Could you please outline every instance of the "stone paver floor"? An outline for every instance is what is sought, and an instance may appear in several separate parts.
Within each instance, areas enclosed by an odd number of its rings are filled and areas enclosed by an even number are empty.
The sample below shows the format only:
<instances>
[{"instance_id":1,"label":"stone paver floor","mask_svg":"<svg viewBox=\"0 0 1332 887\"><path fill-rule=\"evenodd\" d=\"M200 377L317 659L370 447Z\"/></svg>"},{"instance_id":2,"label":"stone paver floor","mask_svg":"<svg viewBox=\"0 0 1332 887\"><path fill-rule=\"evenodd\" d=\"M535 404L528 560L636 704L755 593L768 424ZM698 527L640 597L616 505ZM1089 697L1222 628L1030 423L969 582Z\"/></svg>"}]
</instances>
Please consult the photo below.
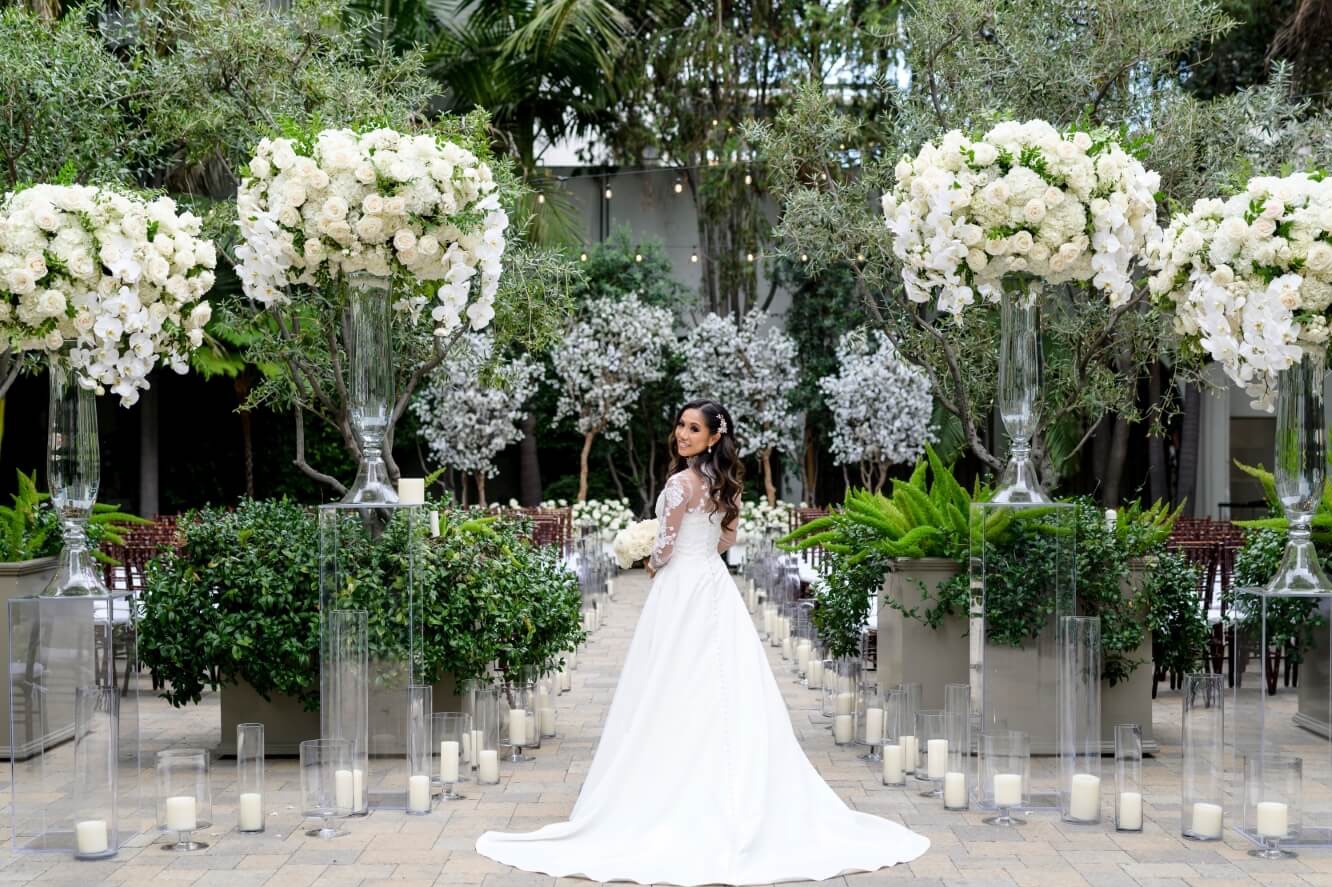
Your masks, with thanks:
<instances>
[{"instance_id":1,"label":"stone paver floor","mask_svg":"<svg viewBox=\"0 0 1332 887\"><path fill-rule=\"evenodd\" d=\"M96 884L254 885L352 887L474 884L490 887L555 884L556 879L517 871L479 856L473 849L475 838L487 828L527 830L568 816L586 772L648 584L640 573L617 583L617 599L592 643L580 655L571 693L559 697L558 740L545 742L531 763L503 766L502 784L479 791L475 784L465 786L467 799L444 803L428 818L378 812L349 824L350 835L329 841L305 837L297 810L299 787L294 759L269 759L267 771L268 828L262 836L237 834L232 761L216 761L212 774L216 825L200 837L212 844L206 851L182 855L164 853L161 836L149 831L110 862L78 862L60 857L0 853L0 883L85 886ZM1155 709L1156 731L1163 753L1145 764L1146 832L1119 836L1108 821L1100 826L1066 826L1052 813L1030 813L1025 827L1005 831L984 825L980 812L951 813L915 792L880 786L876 771L853 751L838 749L818 715L815 694L796 685L774 648L768 648L798 733L811 760L840 795L855 808L897 819L932 839L933 849L915 863L829 882L850 887L909 880L922 885L1004 885L1068 887L1179 887L1183 885L1332 885L1332 850L1306 850L1296 860L1273 863L1248 857L1248 845L1232 834L1222 843L1201 845L1179 839L1179 696L1163 689ZM174 711L145 690L142 723L147 761L160 748L218 744L219 699L210 693L200 705ZM1296 731L1290 741L1307 745L1311 761L1318 745ZM1325 761L1313 781L1326 788L1329 776ZM1113 784L1112 762L1106 758L1107 787ZM559 887L590 882L566 878ZM144 789L152 796L150 773Z\"/></svg>"}]
</instances>

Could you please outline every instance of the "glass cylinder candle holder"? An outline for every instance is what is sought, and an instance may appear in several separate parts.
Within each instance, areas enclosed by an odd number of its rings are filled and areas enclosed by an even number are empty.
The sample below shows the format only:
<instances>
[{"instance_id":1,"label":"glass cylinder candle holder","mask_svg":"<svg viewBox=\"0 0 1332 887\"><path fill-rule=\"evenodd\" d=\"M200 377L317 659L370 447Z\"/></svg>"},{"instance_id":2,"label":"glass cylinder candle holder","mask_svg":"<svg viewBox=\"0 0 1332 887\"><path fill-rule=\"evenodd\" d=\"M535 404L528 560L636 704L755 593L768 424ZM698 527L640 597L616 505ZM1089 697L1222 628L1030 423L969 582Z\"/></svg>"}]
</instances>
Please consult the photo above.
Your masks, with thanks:
<instances>
[{"instance_id":1,"label":"glass cylinder candle holder","mask_svg":"<svg viewBox=\"0 0 1332 887\"><path fill-rule=\"evenodd\" d=\"M116 801L117 795L119 748L117 722L120 697L118 688L113 687L80 687L75 690L73 753L75 766L74 795L77 810L73 818L75 858L88 860L105 859L117 854L119 847Z\"/></svg>"},{"instance_id":2,"label":"glass cylinder candle holder","mask_svg":"<svg viewBox=\"0 0 1332 887\"><path fill-rule=\"evenodd\" d=\"M912 775L921 780L925 780L923 767L918 773L917 765L920 754L920 744L916 730L916 713L922 709L923 689L921 683L907 682L899 685L902 695L900 719L902 734L899 738L902 748L904 768L907 775Z\"/></svg>"},{"instance_id":3,"label":"glass cylinder candle holder","mask_svg":"<svg viewBox=\"0 0 1332 887\"><path fill-rule=\"evenodd\" d=\"M1030 750L1028 734L1022 731L1002 730L983 734L980 739L981 777L978 789L981 806L994 808L998 813L983 820L986 824L1002 827L1020 826L1024 821L1013 816L1012 811L1026 806L1030 772Z\"/></svg>"},{"instance_id":4,"label":"glass cylinder candle holder","mask_svg":"<svg viewBox=\"0 0 1332 887\"><path fill-rule=\"evenodd\" d=\"M236 751L238 810L238 831L245 833L257 833L265 831L264 796L264 725L259 723L243 723L236 726Z\"/></svg>"},{"instance_id":5,"label":"glass cylinder candle holder","mask_svg":"<svg viewBox=\"0 0 1332 887\"><path fill-rule=\"evenodd\" d=\"M949 748L945 712L939 710L917 711L915 734L918 739L918 747L917 774L924 774L929 787L921 793L922 797L942 799L944 779L947 772Z\"/></svg>"},{"instance_id":6,"label":"glass cylinder candle holder","mask_svg":"<svg viewBox=\"0 0 1332 887\"><path fill-rule=\"evenodd\" d=\"M411 815L426 815L432 811L432 797L431 778L433 757L432 752L432 735L433 693L431 685L413 685L408 687L407 775L408 782L406 812Z\"/></svg>"},{"instance_id":7,"label":"glass cylinder candle holder","mask_svg":"<svg viewBox=\"0 0 1332 887\"><path fill-rule=\"evenodd\" d=\"M825 694L831 695L832 727L835 744L840 745L852 744L855 740L855 719L858 700L858 690L860 682L860 661L853 657L845 657L836 660L834 681L829 682L825 674Z\"/></svg>"},{"instance_id":8,"label":"glass cylinder candle holder","mask_svg":"<svg viewBox=\"0 0 1332 887\"><path fill-rule=\"evenodd\" d=\"M1281 847L1283 841L1293 838L1300 833L1302 814L1302 758L1285 755L1255 755L1244 756L1244 780L1243 829L1245 833L1256 837L1263 845L1259 848L1249 850L1250 856L1266 859L1287 859L1297 857L1296 852Z\"/></svg>"},{"instance_id":9,"label":"glass cylinder candle holder","mask_svg":"<svg viewBox=\"0 0 1332 887\"><path fill-rule=\"evenodd\" d=\"M805 683L813 655L815 651L813 640L807 637L799 637L796 641L795 653L797 682Z\"/></svg>"},{"instance_id":10,"label":"glass cylinder candle holder","mask_svg":"<svg viewBox=\"0 0 1332 887\"><path fill-rule=\"evenodd\" d=\"M882 784L888 786L901 786L905 784L906 772L904 757L904 749L901 743L903 728L902 716L904 695L900 689L887 690L883 695L884 718L881 774Z\"/></svg>"},{"instance_id":11,"label":"glass cylinder candle holder","mask_svg":"<svg viewBox=\"0 0 1332 887\"><path fill-rule=\"evenodd\" d=\"M1101 638L1099 617L1069 617L1062 617L1059 639L1059 679L1058 686L1060 805L1062 819L1067 822L1093 824L1101 820Z\"/></svg>"},{"instance_id":12,"label":"glass cylinder candle holder","mask_svg":"<svg viewBox=\"0 0 1332 887\"><path fill-rule=\"evenodd\" d=\"M870 681L859 688L854 717L856 741L869 749L861 758L876 763L882 760L879 750L883 747L884 735L885 703L876 682Z\"/></svg>"},{"instance_id":13,"label":"glass cylinder candle holder","mask_svg":"<svg viewBox=\"0 0 1332 887\"><path fill-rule=\"evenodd\" d=\"M498 711L500 718L500 747L509 749L506 758L511 764L535 760L532 756L524 754L523 749L530 746L532 728L537 725L532 700L534 694L531 684L516 681L502 685Z\"/></svg>"},{"instance_id":14,"label":"glass cylinder candle holder","mask_svg":"<svg viewBox=\"0 0 1332 887\"><path fill-rule=\"evenodd\" d=\"M175 841L162 845L164 850L176 852L192 851L206 848L208 844L192 840L193 832L212 826L211 795L208 752L203 749L185 748L159 751L156 758L157 822L159 828L175 835Z\"/></svg>"},{"instance_id":15,"label":"glass cylinder candle holder","mask_svg":"<svg viewBox=\"0 0 1332 887\"><path fill-rule=\"evenodd\" d=\"M834 714L835 694L828 691L835 686L836 668L836 659L826 658L820 662L819 675L820 716L830 722Z\"/></svg>"},{"instance_id":16,"label":"glass cylinder candle holder","mask_svg":"<svg viewBox=\"0 0 1332 887\"><path fill-rule=\"evenodd\" d=\"M499 687L491 686L478 693L478 705L472 728L473 738L472 746L476 761L477 785L494 785L500 782L499 769L501 722L501 709L507 701Z\"/></svg>"},{"instance_id":17,"label":"glass cylinder candle holder","mask_svg":"<svg viewBox=\"0 0 1332 887\"><path fill-rule=\"evenodd\" d=\"M969 804L968 776L970 757L970 684L945 684L945 730L948 743L948 758L944 781L944 807L949 810L965 810Z\"/></svg>"},{"instance_id":18,"label":"glass cylinder candle holder","mask_svg":"<svg viewBox=\"0 0 1332 887\"><path fill-rule=\"evenodd\" d=\"M466 763L463 758L464 743L470 744L471 730L471 717L468 713L448 712L435 712L432 717L432 735L431 748L437 755L436 779L442 790L441 800L458 800L466 797L457 791L457 786L466 781Z\"/></svg>"},{"instance_id":19,"label":"glass cylinder candle holder","mask_svg":"<svg viewBox=\"0 0 1332 887\"><path fill-rule=\"evenodd\" d=\"M521 681L527 690L526 705L527 704L524 735L525 741L524 748L531 750L540 749L542 738L540 715L538 704L541 686L541 673L535 669L524 669L520 676Z\"/></svg>"},{"instance_id":20,"label":"glass cylinder candle holder","mask_svg":"<svg viewBox=\"0 0 1332 887\"><path fill-rule=\"evenodd\" d=\"M1138 724L1117 724L1115 728L1115 764L1116 770L1115 827L1118 832L1143 832L1142 732Z\"/></svg>"},{"instance_id":21,"label":"glass cylinder candle holder","mask_svg":"<svg viewBox=\"0 0 1332 887\"><path fill-rule=\"evenodd\" d=\"M1185 675L1182 689L1183 709L1181 728L1182 759L1181 790L1181 833L1186 838L1202 841L1220 840L1222 836L1224 803L1224 730L1222 674L1192 674Z\"/></svg>"},{"instance_id":22,"label":"glass cylinder candle holder","mask_svg":"<svg viewBox=\"0 0 1332 887\"><path fill-rule=\"evenodd\" d=\"M824 661L821 649L812 641L809 659L806 669L804 683L808 689L821 692L823 683Z\"/></svg>"},{"instance_id":23,"label":"glass cylinder candle holder","mask_svg":"<svg viewBox=\"0 0 1332 887\"><path fill-rule=\"evenodd\" d=\"M370 772L370 732L369 703L371 676L368 648L368 611L359 609L335 609L328 614L327 651L329 662L326 693L324 703L325 738L346 740L349 744L351 759L350 769L353 777L353 800L352 817L369 815L369 793L367 789L367 776Z\"/></svg>"},{"instance_id":24,"label":"glass cylinder candle holder","mask_svg":"<svg viewBox=\"0 0 1332 887\"><path fill-rule=\"evenodd\" d=\"M349 817L354 809L353 759L351 742L344 739L315 739L300 742L299 749L301 804L302 815L306 818L323 820L322 825L304 832L307 836L329 839L347 834L337 826L336 820Z\"/></svg>"},{"instance_id":25,"label":"glass cylinder candle holder","mask_svg":"<svg viewBox=\"0 0 1332 887\"><path fill-rule=\"evenodd\" d=\"M556 715L555 700L559 693L557 678L553 673L548 673L541 676L535 683L536 691L534 707L540 738L554 738L556 734Z\"/></svg>"}]
</instances>

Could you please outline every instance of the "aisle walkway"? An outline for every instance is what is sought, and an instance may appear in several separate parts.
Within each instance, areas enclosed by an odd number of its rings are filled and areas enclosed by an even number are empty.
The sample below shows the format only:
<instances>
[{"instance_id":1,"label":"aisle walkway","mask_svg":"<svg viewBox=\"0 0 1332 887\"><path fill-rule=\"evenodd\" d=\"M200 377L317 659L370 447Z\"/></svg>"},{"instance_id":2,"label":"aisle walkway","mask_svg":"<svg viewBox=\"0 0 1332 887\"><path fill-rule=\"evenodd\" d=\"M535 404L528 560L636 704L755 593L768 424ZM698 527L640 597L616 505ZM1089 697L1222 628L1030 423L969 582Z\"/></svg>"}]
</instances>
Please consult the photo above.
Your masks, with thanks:
<instances>
[{"instance_id":1,"label":"aisle walkway","mask_svg":"<svg viewBox=\"0 0 1332 887\"><path fill-rule=\"evenodd\" d=\"M351 834L330 842L304 837L295 805L299 803L294 760L269 761L269 792L275 802L267 833L256 837L235 834L233 761L215 761L213 784L217 825L200 838L213 844L207 851L175 857L154 846L127 847L115 861L96 864L0 854L0 882L82 887L97 883L221 885L291 887L425 887L464 884L498 887L556 884L556 879L516 871L475 854L474 839L486 829L528 830L569 815L587 768L648 583L640 572L619 582L616 603L591 645L580 656L572 693L559 697L559 739L544 745L533 762L503 769L501 785L478 792L475 784L466 786L467 800L446 803L428 818L379 813L351 824ZM827 730L814 721L814 694L796 685L772 648L768 648L803 745L823 776L856 808L896 818L932 838L932 850L911 865L824 882L842 887L906 881L929 887L958 884L1069 887L1166 887L1283 884L1332 886L1332 851L1308 851L1295 861L1272 863L1251 859L1239 843L1202 846L1178 840L1178 697L1163 692L1156 711L1158 733L1168 753L1147 767L1149 821L1146 834L1118 836L1108 826L1064 826L1048 814L1032 815L1027 826L1010 832L982 825L980 813L946 813L937 802L879 785L876 773L852 752L836 749ZM203 705L176 711L144 693L144 733L150 752L167 745L217 744L218 698L210 694ZM563 878L558 887L591 883ZM151 773L144 789L152 797Z\"/></svg>"}]
</instances>

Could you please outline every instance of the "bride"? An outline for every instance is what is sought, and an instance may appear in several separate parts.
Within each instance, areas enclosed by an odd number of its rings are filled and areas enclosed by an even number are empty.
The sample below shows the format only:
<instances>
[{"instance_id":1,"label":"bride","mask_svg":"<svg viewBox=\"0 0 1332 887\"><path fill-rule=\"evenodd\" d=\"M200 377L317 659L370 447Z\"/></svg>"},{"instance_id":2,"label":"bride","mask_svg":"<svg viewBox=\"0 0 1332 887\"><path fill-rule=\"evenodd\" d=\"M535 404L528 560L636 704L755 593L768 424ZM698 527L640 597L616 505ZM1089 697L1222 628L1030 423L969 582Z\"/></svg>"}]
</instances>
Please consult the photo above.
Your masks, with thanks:
<instances>
[{"instance_id":1,"label":"bride","mask_svg":"<svg viewBox=\"0 0 1332 887\"><path fill-rule=\"evenodd\" d=\"M570 819L527 833L485 832L476 843L477 852L501 863L558 877L581 876L599 881L626 880L642 883L751 885L798 879L823 879L912 860L927 851L930 841L897 823L849 809L818 774L801 749L762 644L720 554L734 542L742 490L734 426L727 411L715 401L698 400L681 407L670 443L673 470L656 504L660 530L647 568L654 581L633 637L595 756Z\"/></svg>"}]
</instances>

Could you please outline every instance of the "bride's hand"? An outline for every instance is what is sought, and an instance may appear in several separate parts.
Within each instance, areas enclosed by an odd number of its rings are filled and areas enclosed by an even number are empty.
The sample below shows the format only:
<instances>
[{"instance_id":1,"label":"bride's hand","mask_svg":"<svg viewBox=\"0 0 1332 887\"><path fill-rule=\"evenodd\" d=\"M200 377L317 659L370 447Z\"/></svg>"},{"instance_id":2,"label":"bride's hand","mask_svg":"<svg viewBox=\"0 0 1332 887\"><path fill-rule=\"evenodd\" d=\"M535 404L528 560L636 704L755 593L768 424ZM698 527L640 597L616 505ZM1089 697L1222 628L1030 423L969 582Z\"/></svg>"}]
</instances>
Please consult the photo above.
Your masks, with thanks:
<instances>
[{"instance_id":1,"label":"bride's hand","mask_svg":"<svg viewBox=\"0 0 1332 887\"><path fill-rule=\"evenodd\" d=\"M645 570L650 579L655 576L656 571L650 563L646 563L645 566Z\"/></svg>"}]
</instances>

